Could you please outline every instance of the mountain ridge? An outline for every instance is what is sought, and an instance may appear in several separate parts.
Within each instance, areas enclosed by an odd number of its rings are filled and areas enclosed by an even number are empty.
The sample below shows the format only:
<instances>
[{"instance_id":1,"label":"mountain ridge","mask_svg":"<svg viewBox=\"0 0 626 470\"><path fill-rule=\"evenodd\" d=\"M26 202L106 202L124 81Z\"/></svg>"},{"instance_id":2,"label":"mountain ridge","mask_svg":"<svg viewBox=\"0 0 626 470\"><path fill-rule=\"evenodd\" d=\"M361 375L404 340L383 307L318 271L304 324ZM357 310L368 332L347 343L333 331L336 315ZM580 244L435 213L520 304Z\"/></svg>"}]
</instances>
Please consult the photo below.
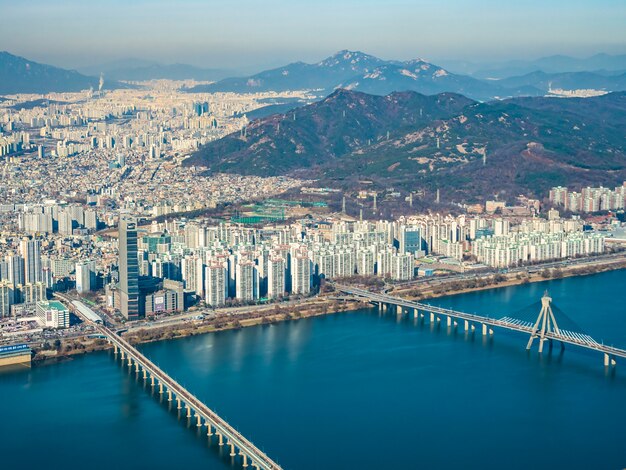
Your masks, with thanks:
<instances>
[{"instance_id":1,"label":"mountain ridge","mask_svg":"<svg viewBox=\"0 0 626 470\"><path fill-rule=\"evenodd\" d=\"M369 179L381 188L392 186L403 188L441 188L465 198L487 197L504 188L510 192L540 195L552 186L565 183L598 184L615 184L626 178L626 143L623 138L623 129L626 124L626 93L613 93L594 98L572 99L529 97L482 103L451 93L427 96L412 92L398 92L383 97L344 89L336 91L320 102L253 121L244 132L232 134L205 146L182 163L186 166L204 166L213 171L261 175L290 175L314 178L336 185L352 188L358 187L360 179Z\"/></svg>"}]
</instances>

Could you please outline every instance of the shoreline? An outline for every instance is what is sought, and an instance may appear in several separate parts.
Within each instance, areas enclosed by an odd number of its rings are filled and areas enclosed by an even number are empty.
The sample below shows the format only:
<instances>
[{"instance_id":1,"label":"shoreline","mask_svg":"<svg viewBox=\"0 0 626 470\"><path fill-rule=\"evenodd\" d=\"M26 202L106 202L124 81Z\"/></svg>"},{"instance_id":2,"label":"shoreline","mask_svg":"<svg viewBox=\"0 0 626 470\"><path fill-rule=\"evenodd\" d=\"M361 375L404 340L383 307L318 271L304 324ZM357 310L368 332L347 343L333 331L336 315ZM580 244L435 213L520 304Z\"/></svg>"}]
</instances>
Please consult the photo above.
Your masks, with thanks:
<instances>
[{"instance_id":1,"label":"shoreline","mask_svg":"<svg viewBox=\"0 0 626 470\"><path fill-rule=\"evenodd\" d=\"M249 314L238 316L232 314L201 322L190 322L154 328L139 327L127 334L127 339L134 345L182 338L261 325L269 325L274 323L354 311L364 308L371 308L371 303L355 300L340 300L331 298L333 291L322 297L295 307L282 307L278 304ZM626 269L626 259L620 258L604 264L586 266L575 266L550 270L550 277L545 277L539 272L528 275L514 274L501 275L493 274L478 277L481 281L462 281L451 279L436 286L399 286L390 290L390 294L409 300L419 301L474 292L567 278L584 276L619 270ZM39 366L69 361L72 357L112 348L104 339L82 340L78 338L62 343L63 350L71 343L71 348L61 352L44 350L37 351L30 364ZM481 285L468 286L467 283L483 281ZM505 277L500 280L497 276Z\"/></svg>"}]
</instances>

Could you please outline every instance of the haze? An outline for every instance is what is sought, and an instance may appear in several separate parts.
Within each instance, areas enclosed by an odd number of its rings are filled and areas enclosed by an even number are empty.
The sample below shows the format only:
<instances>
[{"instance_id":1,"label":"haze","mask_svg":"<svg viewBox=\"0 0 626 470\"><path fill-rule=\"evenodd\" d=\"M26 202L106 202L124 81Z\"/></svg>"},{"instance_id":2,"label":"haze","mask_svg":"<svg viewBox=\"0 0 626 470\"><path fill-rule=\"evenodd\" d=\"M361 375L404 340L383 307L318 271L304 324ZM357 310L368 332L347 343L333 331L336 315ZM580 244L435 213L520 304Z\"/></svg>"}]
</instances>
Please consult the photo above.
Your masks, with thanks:
<instances>
[{"instance_id":1,"label":"haze","mask_svg":"<svg viewBox=\"0 0 626 470\"><path fill-rule=\"evenodd\" d=\"M602 52L623 54L626 41L626 2L619 0L597 0L593 2L576 0L505 2L493 0L466 1L400 0L385 1L359 0L294 0L184 1L113 0L99 3L70 0L54 2L39 0L17 2L0 0L3 23L0 32L0 48L39 61L67 67L76 67L132 57L168 63L181 62L201 66L244 70L280 64L295 60L316 61L340 49L361 50L384 58L404 59L423 57L430 59L452 58L482 61L537 57L554 54L581 56Z\"/></svg>"}]
</instances>

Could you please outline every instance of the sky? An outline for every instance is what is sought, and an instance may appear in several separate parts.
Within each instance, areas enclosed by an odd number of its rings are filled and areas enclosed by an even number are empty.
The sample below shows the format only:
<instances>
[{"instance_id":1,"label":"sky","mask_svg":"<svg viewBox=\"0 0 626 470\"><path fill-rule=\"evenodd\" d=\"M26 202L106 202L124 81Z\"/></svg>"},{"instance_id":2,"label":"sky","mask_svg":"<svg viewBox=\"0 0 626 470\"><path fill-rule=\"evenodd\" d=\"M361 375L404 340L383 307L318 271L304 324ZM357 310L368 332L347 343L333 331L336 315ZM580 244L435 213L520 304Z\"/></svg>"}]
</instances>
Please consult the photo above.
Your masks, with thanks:
<instances>
[{"instance_id":1,"label":"sky","mask_svg":"<svg viewBox=\"0 0 626 470\"><path fill-rule=\"evenodd\" d=\"M554 54L566 54L581 57L600 52L626 53L626 0L620 0L238 0L103 0L99 2L80 0L0 0L0 49L41 62L66 67L82 67L127 58L137 58L165 63L186 63L211 68L247 70L280 65L297 60L315 62L341 49L359 50L387 59L456 59L481 62L536 58Z\"/></svg>"}]
</instances>

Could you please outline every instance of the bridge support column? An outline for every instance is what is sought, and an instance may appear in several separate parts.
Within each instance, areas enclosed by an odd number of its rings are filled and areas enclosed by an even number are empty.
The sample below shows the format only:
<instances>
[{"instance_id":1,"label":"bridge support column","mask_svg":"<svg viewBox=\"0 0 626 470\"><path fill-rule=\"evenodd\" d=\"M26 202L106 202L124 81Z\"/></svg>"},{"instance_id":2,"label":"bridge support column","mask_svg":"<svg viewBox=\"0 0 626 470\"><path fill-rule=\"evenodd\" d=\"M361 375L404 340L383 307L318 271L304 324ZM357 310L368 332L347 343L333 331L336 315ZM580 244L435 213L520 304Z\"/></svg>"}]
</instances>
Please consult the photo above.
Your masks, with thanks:
<instances>
[{"instance_id":1,"label":"bridge support column","mask_svg":"<svg viewBox=\"0 0 626 470\"><path fill-rule=\"evenodd\" d=\"M397 305L396 308L396 312L399 316L400 315L403 313L403 307L399 305Z\"/></svg>"},{"instance_id":2,"label":"bridge support column","mask_svg":"<svg viewBox=\"0 0 626 470\"><path fill-rule=\"evenodd\" d=\"M223 438L222 434L218 433L215 434L219 437L218 445L221 446L223 446L224 445Z\"/></svg>"},{"instance_id":3,"label":"bridge support column","mask_svg":"<svg viewBox=\"0 0 626 470\"><path fill-rule=\"evenodd\" d=\"M449 315L447 318L447 326L448 328L451 327L452 323L452 319Z\"/></svg>"},{"instance_id":4,"label":"bridge support column","mask_svg":"<svg viewBox=\"0 0 626 470\"><path fill-rule=\"evenodd\" d=\"M430 312L430 323L434 323L435 317L433 312Z\"/></svg>"},{"instance_id":5,"label":"bridge support column","mask_svg":"<svg viewBox=\"0 0 626 470\"><path fill-rule=\"evenodd\" d=\"M247 459L247 455L243 454L243 457L242 455L243 460L242 467L246 468L247 467L248 467Z\"/></svg>"},{"instance_id":6,"label":"bridge support column","mask_svg":"<svg viewBox=\"0 0 626 470\"><path fill-rule=\"evenodd\" d=\"M114 354L118 355L116 354L118 354L118 348L116 344L114 344Z\"/></svg>"},{"instance_id":7,"label":"bridge support column","mask_svg":"<svg viewBox=\"0 0 626 470\"><path fill-rule=\"evenodd\" d=\"M198 413L196 416L197 420L197 427L201 427L202 426L201 417Z\"/></svg>"},{"instance_id":8,"label":"bridge support column","mask_svg":"<svg viewBox=\"0 0 626 470\"><path fill-rule=\"evenodd\" d=\"M234 457L236 456L234 444L231 442L229 442L230 450L230 454L228 454L232 457Z\"/></svg>"},{"instance_id":9,"label":"bridge support column","mask_svg":"<svg viewBox=\"0 0 626 470\"><path fill-rule=\"evenodd\" d=\"M491 328L489 328L489 335L492 336L494 335L494 330Z\"/></svg>"},{"instance_id":10,"label":"bridge support column","mask_svg":"<svg viewBox=\"0 0 626 470\"><path fill-rule=\"evenodd\" d=\"M135 362L135 370L137 374L139 371L139 363L137 362Z\"/></svg>"},{"instance_id":11,"label":"bridge support column","mask_svg":"<svg viewBox=\"0 0 626 470\"><path fill-rule=\"evenodd\" d=\"M151 375L151 386L154 387L155 385L155 380L153 375Z\"/></svg>"},{"instance_id":12,"label":"bridge support column","mask_svg":"<svg viewBox=\"0 0 626 470\"><path fill-rule=\"evenodd\" d=\"M125 359L125 355L123 350L121 350L121 352L120 357L122 361Z\"/></svg>"},{"instance_id":13,"label":"bridge support column","mask_svg":"<svg viewBox=\"0 0 626 470\"><path fill-rule=\"evenodd\" d=\"M209 437L213 435L212 430L211 424L207 421L206 420L207 432L207 436L209 436Z\"/></svg>"},{"instance_id":14,"label":"bridge support column","mask_svg":"<svg viewBox=\"0 0 626 470\"><path fill-rule=\"evenodd\" d=\"M131 367L132 367L132 359L129 354L128 359L128 366Z\"/></svg>"},{"instance_id":15,"label":"bridge support column","mask_svg":"<svg viewBox=\"0 0 626 470\"><path fill-rule=\"evenodd\" d=\"M482 326L482 335L485 336L487 335L487 325L483 323Z\"/></svg>"},{"instance_id":16,"label":"bridge support column","mask_svg":"<svg viewBox=\"0 0 626 470\"><path fill-rule=\"evenodd\" d=\"M189 405L186 405L187 414L186 416L187 418L191 418L192 417L191 413L191 409Z\"/></svg>"},{"instance_id":17,"label":"bridge support column","mask_svg":"<svg viewBox=\"0 0 626 470\"><path fill-rule=\"evenodd\" d=\"M159 386L159 394L163 394L163 385L160 381Z\"/></svg>"},{"instance_id":18,"label":"bridge support column","mask_svg":"<svg viewBox=\"0 0 626 470\"><path fill-rule=\"evenodd\" d=\"M466 320L464 320L464 330L466 333L469 329L469 322Z\"/></svg>"},{"instance_id":19,"label":"bridge support column","mask_svg":"<svg viewBox=\"0 0 626 470\"><path fill-rule=\"evenodd\" d=\"M168 402L171 402L172 400L172 393L169 389L167 392L168 396Z\"/></svg>"},{"instance_id":20,"label":"bridge support column","mask_svg":"<svg viewBox=\"0 0 626 470\"><path fill-rule=\"evenodd\" d=\"M143 370L143 379L146 380L147 378L147 372L145 368Z\"/></svg>"},{"instance_id":21,"label":"bridge support column","mask_svg":"<svg viewBox=\"0 0 626 470\"><path fill-rule=\"evenodd\" d=\"M470 325L470 329L473 333L474 332L476 328L477 327L473 324Z\"/></svg>"},{"instance_id":22,"label":"bridge support column","mask_svg":"<svg viewBox=\"0 0 626 470\"><path fill-rule=\"evenodd\" d=\"M176 398L177 404L177 408L179 411L182 407L181 406L181 401L179 397Z\"/></svg>"}]
</instances>

